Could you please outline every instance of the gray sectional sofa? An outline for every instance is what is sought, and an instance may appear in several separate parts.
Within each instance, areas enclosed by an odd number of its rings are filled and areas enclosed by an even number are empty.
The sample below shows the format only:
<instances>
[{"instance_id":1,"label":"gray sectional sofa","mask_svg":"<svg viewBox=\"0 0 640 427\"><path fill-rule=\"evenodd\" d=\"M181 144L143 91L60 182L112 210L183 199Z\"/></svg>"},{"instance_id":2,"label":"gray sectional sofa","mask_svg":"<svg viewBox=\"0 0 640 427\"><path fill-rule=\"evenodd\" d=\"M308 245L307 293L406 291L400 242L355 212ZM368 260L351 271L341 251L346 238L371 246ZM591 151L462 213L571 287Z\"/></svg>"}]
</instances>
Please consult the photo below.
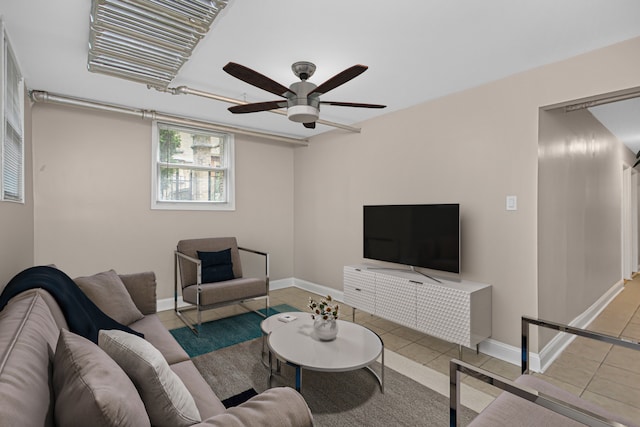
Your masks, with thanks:
<instances>
[{"instance_id":1,"label":"gray sectional sofa","mask_svg":"<svg viewBox=\"0 0 640 427\"><path fill-rule=\"evenodd\" d=\"M146 401L133 372L119 369L116 354L121 344L116 337L105 337L100 333L99 345L68 331L67 322L58 304L49 292L37 287L13 297L0 313L0 426L111 425L157 425L167 421L155 422L149 418L153 405L160 406L161 402ZM144 350L163 355L148 367L162 371L174 382L168 385L169 394L176 392L183 401L191 402L192 419L184 415L182 425L221 426L311 426L313 422L309 408L301 395L291 388L272 388L235 407L226 409L197 370L185 352L162 324L156 313L156 280L153 272L119 276L111 271L94 276L74 279L79 286L102 311L134 330L144 334L144 340L152 345ZM103 347L103 339L107 339L112 345ZM164 411L166 406L153 410ZM144 380L149 376L137 375Z\"/></svg>"}]
</instances>

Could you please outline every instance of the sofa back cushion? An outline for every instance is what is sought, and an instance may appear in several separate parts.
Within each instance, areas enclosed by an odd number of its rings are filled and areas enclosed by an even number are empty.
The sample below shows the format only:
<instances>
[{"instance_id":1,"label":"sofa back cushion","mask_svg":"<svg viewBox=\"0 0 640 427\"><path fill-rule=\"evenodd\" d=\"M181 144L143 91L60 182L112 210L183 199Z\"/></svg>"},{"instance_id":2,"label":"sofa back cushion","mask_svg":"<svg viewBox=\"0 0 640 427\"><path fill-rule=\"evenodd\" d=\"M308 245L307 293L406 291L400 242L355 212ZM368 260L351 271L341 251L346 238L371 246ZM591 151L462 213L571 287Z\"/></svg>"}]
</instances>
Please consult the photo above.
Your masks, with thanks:
<instances>
[{"instance_id":1,"label":"sofa back cushion","mask_svg":"<svg viewBox=\"0 0 640 427\"><path fill-rule=\"evenodd\" d=\"M156 279L155 273L151 271L146 272L129 274L118 274L124 284L134 303L143 315L155 314L157 310Z\"/></svg>"},{"instance_id":2,"label":"sofa back cushion","mask_svg":"<svg viewBox=\"0 0 640 427\"><path fill-rule=\"evenodd\" d=\"M89 298L96 305L106 314L118 322L124 325L128 325L142 318L143 314L137 308L123 282L114 270L110 270L90 276L74 278L74 281Z\"/></svg>"},{"instance_id":3,"label":"sofa back cushion","mask_svg":"<svg viewBox=\"0 0 640 427\"><path fill-rule=\"evenodd\" d=\"M53 411L54 406L53 393L51 387L51 363L58 337L60 328L67 327L64 318L57 305L46 303L51 301L50 295L41 289L34 289L20 294L13 298L0 313L0 418L2 425L21 426L54 426Z\"/></svg>"},{"instance_id":4,"label":"sofa back cushion","mask_svg":"<svg viewBox=\"0 0 640 427\"><path fill-rule=\"evenodd\" d=\"M185 427L190 426L201 421L201 417L194 400L189 391L180 378L172 371L163 355L147 341L135 335L117 330L101 330L99 334L99 346L125 371L136 387L143 401L152 424L157 427Z\"/></svg>"},{"instance_id":5,"label":"sofa back cushion","mask_svg":"<svg viewBox=\"0 0 640 427\"><path fill-rule=\"evenodd\" d=\"M53 385L55 397L55 418L58 426L135 427L150 427L150 422L143 403L135 387L129 378L116 363L94 343L87 339L63 329L60 333L53 362Z\"/></svg>"}]
</instances>

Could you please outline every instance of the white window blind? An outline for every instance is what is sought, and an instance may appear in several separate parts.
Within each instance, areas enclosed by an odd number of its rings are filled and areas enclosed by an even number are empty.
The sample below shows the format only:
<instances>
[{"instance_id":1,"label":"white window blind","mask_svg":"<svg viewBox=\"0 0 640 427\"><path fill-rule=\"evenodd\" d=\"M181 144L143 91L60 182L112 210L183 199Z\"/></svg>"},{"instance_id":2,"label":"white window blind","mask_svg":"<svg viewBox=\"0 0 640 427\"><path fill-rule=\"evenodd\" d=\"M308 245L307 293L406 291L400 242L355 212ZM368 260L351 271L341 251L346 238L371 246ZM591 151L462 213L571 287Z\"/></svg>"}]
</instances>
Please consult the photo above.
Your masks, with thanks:
<instances>
[{"instance_id":1,"label":"white window blind","mask_svg":"<svg viewBox=\"0 0 640 427\"><path fill-rule=\"evenodd\" d=\"M2 98L1 102L2 118L2 135L3 139L2 150L2 174L1 183L2 191L0 195L1 200L22 202L24 198L24 94L23 78L3 27L2 32L2 54L0 68L2 75Z\"/></svg>"}]
</instances>

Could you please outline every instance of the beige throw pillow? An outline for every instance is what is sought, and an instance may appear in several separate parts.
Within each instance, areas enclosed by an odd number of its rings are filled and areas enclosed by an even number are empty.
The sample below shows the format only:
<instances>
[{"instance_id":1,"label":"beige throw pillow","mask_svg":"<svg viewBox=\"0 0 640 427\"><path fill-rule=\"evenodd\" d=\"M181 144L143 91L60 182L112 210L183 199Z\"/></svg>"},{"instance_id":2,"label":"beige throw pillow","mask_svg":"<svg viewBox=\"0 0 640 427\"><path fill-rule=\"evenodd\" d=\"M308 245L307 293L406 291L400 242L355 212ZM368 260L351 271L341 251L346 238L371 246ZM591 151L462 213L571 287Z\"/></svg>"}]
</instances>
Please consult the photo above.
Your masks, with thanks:
<instances>
[{"instance_id":1,"label":"beige throw pillow","mask_svg":"<svg viewBox=\"0 0 640 427\"><path fill-rule=\"evenodd\" d=\"M119 330L100 330L98 340L99 346L127 373L137 389L144 403L152 425L159 427L167 427L190 426L202 420L192 396L182 381L170 368L163 355L152 345L142 338Z\"/></svg>"},{"instance_id":2,"label":"beige throw pillow","mask_svg":"<svg viewBox=\"0 0 640 427\"><path fill-rule=\"evenodd\" d=\"M55 398L54 414L57 426L151 426L143 403L133 383L118 365L102 350L94 343L80 336L63 329L60 333L53 362L53 386Z\"/></svg>"},{"instance_id":3,"label":"beige throw pillow","mask_svg":"<svg viewBox=\"0 0 640 427\"><path fill-rule=\"evenodd\" d=\"M110 270L91 276L83 277L79 277L74 280L81 289L91 300L95 304L107 315L118 322L124 325L129 325L138 320L144 317L135 305L123 282L114 270Z\"/></svg>"}]
</instances>

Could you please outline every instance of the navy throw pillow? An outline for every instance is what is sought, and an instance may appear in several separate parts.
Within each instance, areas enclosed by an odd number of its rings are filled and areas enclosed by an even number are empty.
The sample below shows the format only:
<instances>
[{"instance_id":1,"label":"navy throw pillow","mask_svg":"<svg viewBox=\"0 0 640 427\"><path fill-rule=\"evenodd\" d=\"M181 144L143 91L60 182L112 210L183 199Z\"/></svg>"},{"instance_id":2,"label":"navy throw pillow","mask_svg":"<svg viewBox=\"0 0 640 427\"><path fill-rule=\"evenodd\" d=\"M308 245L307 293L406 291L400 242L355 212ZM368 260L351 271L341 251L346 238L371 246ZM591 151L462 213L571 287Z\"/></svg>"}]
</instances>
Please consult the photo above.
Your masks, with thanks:
<instances>
[{"instance_id":1,"label":"navy throw pillow","mask_svg":"<svg viewBox=\"0 0 640 427\"><path fill-rule=\"evenodd\" d=\"M202 283L211 283L229 280L234 278L232 261L231 256L231 248L216 252L207 252L197 251L198 257L202 263Z\"/></svg>"}]
</instances>

